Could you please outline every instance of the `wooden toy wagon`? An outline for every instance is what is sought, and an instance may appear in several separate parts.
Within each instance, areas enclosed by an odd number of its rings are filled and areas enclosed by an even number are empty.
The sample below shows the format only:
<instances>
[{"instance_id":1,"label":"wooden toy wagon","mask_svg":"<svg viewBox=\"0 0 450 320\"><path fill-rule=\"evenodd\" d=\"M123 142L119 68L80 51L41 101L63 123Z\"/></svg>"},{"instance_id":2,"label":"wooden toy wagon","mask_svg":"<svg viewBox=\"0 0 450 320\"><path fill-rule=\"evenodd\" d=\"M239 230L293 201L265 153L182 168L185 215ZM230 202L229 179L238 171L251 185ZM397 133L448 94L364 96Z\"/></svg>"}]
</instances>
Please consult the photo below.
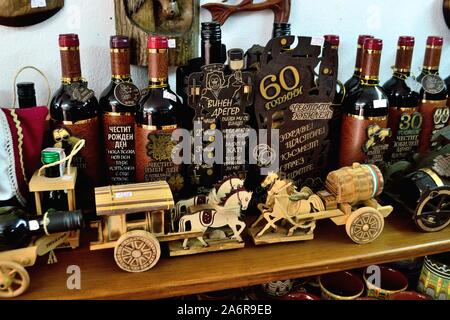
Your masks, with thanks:
<instances>
[{"instance_id":1,"label":"wooden toy wagon","mask_svg":"<svg viewBox=\"0 0 450 320\"><path fill-rule=\"evenodd\" d=\"M160 242L172 241L200 237L202 232L191 232L165 233L165 215L170 213L174 205L173 197L169 185L165 181L95 188L95 194L97 214L102 220L91 223L91 227L98 228L98 241L90 244L90 250L97 250L114 248L114 257L117 264L121 269L130 272L144 272L155 266L159 259L161 254Z\"/></svg>"},{"instance_id":2,"label":"wooden toy wagon","mask_svg":"<svg viewBox=\"0 0 450 320\"><path fill-rule=\"evenodd\" d=\"M30 282L30 278L28 273L25 268L34 265L38 256L42 256L50 252L68 240L70 233L59 233L42 237L37 240L32 242L28 247L0 252L0 298L14 298L24 293L28 289Z\"/></svg>"},{"instance_id":3,"label":"wooden toy wagon","mask_svg":"<svg viewBox=\"0 0 450 320\"><path fill-rule=\"evenodd\" d=\"M325 189L314 194L309 188L303 188L297 193L289 180L282 179L276 174L269 175L262 184L263 188L271 184L266 203L259 206L262 213L252 226L250 232L256 244L260 244L313 239L313 234L317 220L330 218L337 225L345 225L347 234L354 242L361 244L372 242L380 235L384 227L384 220L393 210L392 206L381 206L375 199L383 190L383 177L378 167L373 165L363 165L356 163L351 167L345 167L330 173L326 180ZM256 228L263 219L267 222L262 229ZM279 221L284 221L285 225L275 225ZM277 232L265 234L271 228ZM291 227L286 229L286 221Z\"/></svg>"}]
</instances>

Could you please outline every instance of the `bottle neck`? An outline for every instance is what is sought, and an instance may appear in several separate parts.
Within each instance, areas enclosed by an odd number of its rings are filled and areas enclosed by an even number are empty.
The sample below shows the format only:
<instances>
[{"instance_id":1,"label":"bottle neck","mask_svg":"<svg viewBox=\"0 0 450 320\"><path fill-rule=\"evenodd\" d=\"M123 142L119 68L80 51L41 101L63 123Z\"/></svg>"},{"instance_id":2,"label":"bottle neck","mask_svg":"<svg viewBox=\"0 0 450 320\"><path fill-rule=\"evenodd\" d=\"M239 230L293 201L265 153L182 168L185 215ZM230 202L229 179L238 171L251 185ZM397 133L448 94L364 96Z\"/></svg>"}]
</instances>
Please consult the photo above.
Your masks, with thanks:
<instances>
[{"instance_id":1,"label":"bottle neck","mask_svg":"<svg viewBox=\"0 0 450 320\"><path fill-rule=\"evenodd\" d=\"M221 63L222 61L222 44L220 38L219 40L215 39L203 39L201 45L201 61L202 65L207 65L215 63Z\"/></svg>"},{"instance_id":2,"label":"bottle neck","mask_svg":"<svg viewBox=\"0 0 450 320\"><path fill-rule=\"evenodd\" d=\"M274 23L273 27L272 38L273 39L274 38L286 36L290 36L291 34L291 25L288 23Z\"/></svg>"},{"instance_id":3,"label":"bottle neck","mask_svg":"<svg viewBox=\"0 0 450 320\"><path fill-rule=\"evenodd\" d=\"M83 225L83 220L81 211L60 211L48 210L44 215L39 217L35 219L29 219L28 224L29 230L34 234L51 234L76 230L81 229Z\"/></svg>"},{"instance_id":4,"label":"bottle neck","mask_svg":"<svg viewBox=\"0 0 450 320\"><path fill-rule=\"evenodd\" d=\"M19 108L26 108L33 107L37 105L36 98L34 95L31 95L27 96L19 96L18 99L19 104Z\"/></svg>"},{"instance_id":5,"label":"bottle neck","mask_svg":"<svg viewBox=\"0 0 450 320\"><path fill-rule=\"evenodd\" d=\"M361 83L365 85L377 85L379 82L379 72L381 56L381 50L364 50L363 55L361 67L361 76L360 74Z\"/></svg>"},{"instance_id":6,"label":"bottle neck","mask_svg":"<svg viewBox=\"0 0 450 320\"><path fill-rule=\"evenodd\" d=\"M149 88L164 88L168 87L168 70L169 62L168 49L148 49L148 68Z\"/></svg>"},{"instance_id":7,"label":"bottle neck","mask_svg":"<svg viewBox=\"0 0 450 320\"><path fill-rule=\"evenodd\" d=\"M422 69L422 72L428 74L438 74L439 70L441 56L442 50L442 46L439 46L427 45L425 53L424 61Z\"/></svg>"},{"instance_id":8,"label":"bottle neck","mask_svg":"<svg viewBox=\"0 0 450 320\"><path fill-rule=\"evenodd\" d=\"M80 58L79 47L60 47L61 66L62 76L62 84L69 84L73 82L81 81L82 79L81 71Z\"/></svg>"},{"instance_id":9,"label":"bottle neck","mask_svg":"<svg viewBox=\"0 0 450 320\"><path fill-rule=\"evenodd\" d=\"M131 80L130 63L130 52L129 48L110 48L111 60L111 72L113 80L120 80L127 81Z\"/></svg>"},{"instance_id":10,"label":"bottle neck","mask_svg":"<svg viewBox=\"0 0 450 320\"><path fill-rule=\"evenodd\" d=\"M361 76L361 70L362 62L363 50L362 45L358 44L357 46L356 59L355 63L354 76L359 77Z\"/></svg>"},{"instance_id":11,"label":"bottle neck","mask_svg":"<svg viewBox=\"0 0 450 320\"><path fill-rule=\"evenodd\" d=\"M411 67L414 47L412 46L398 46L397 49L396 60L395 65L393 68L393 76L404 80L405 79L410 76L411 72Z\"/></svg>"}]
</instances>

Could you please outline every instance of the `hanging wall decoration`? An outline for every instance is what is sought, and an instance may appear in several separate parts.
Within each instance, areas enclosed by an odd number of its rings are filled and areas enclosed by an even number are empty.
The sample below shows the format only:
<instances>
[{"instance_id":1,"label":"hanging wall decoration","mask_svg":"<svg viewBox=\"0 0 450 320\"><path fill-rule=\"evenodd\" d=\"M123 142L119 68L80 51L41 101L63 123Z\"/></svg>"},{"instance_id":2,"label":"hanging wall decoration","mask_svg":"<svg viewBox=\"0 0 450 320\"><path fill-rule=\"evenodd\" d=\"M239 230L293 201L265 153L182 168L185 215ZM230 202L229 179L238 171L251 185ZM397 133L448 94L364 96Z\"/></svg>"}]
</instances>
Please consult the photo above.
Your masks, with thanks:
<instances>
[{"instance_id":1,"label":"hanging wall decoration","mask_svg":"<svg viewBox=\"0 0 450 320\"><path fill-rule=\"evenodd\" d=\"M330 42L325 42L321 56L321 41L307 37L298 37L290 36L272 39L267 45L261 58L261 68L255 75L255 110L259 128L264 129L274 128L279 130L279 157L280 171L284 173L299 186L306 185L314 188L322 186L324 175L327 170L327 158L330 141L326 140L329 130L329 123L333 114L331 106L334 97L337 80L338 58L336 50L332 50ZM315 77L315 69L319 66L319 76ZM297 46L293 46L297 39Z\"/></svg>"},{"instance_id":2,"label":"hanging wall decoration","mask_svg":"<svg viewBox=\"0 0 450 320\"><path fill-rule=\"evenodd\" d=\"M148 34L157 34L166 36L176 41L170 43L169 58L170 65L183 65L190 59L194 58L198 50L199 30L199 1L195 0L115 0L116 32L121 35L128 36L132 40L131 63L143 66L147 66L147 40Z\"/></svg>"},{"instance_id":3,"label":"hanging wall decoration","mask_svg":"<svg viewBox=\"0 0 450 320\"><path fill-rule=\"evenodd\" d=\"M33 25L39 23L48 19L57 13L64 5L64 0L2 0L0 3L0 24L6 26L21 27Z\"/></svg>"},{"instance_id":4,"label":"hanging wall decoration","mask_svg":"<svg viewBox=\"0 0 450 320\"><path fill-rule=\"evenodd\" d=\"M285 23L289 21L290 12L291 4L291 0L268 0L256 3L254 3L254 0L243 0L242 2L236 5L229 5L217 3L208 3L201 6L210 11L212 16L212 20L218 22L222 25L226 22L229 17L234 14L240 12L250 12L263 10L270 9L274 12L274 22L279 23Z\"/></svg>"}]
</instances>

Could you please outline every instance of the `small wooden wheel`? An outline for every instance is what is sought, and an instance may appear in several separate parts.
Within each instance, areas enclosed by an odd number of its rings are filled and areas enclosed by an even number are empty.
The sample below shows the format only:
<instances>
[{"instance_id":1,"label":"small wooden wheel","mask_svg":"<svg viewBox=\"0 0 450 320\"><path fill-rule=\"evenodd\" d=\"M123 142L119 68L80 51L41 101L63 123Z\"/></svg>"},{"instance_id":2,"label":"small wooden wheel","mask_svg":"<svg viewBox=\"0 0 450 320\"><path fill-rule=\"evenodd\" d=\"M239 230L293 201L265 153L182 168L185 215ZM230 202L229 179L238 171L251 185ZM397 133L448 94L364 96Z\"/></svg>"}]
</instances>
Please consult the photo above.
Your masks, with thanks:
<instances>
[{"instance_id":1,"label":"small wooden wheel","mask_svg":"<svg viewBox=\"0 0 450 320\"><path fill-rule=\"evenodd\" d=\"M28 273L23 266L15 262L0 261L0 298L11 298L16 297L22 294L26 291L29 286L30 282L29 274Z\"/></svg>"},{"instance_id":2,"label":"small wooden wheel","mask_svg":"<svg viewBox=\"0 0 450 320\"><path fill-rule=\"evenodd\" d=\"M161 250L159 242L153 234L143 230L133 230L122 235L117 242L114 252L115 261L120 268L128 272L143 272L148 270L155 266L159 259L161 254Z\"/></svg>"},{"instance_id":3,"label":"small wooden wheel","mask_svg":"<svg viewBox=\"0 0 450 320\"><path fill-rule=\"evenodd\" d=\"M442 189L436 189L431 191L421 199L416 209L415 222L418 227L423 231L430 232L440 231L450 224L450 214L447 213L450 209L450 190L444 188Z\"/></svg>"},{"instance_id":4,"label":"small wooden wheel","mask_svg":"<svg viewBox=\"0 0 450 320\"><path fill-rule=\"evenodd\" d=\"M381 233L384 227L384 219L381 213L375 209L371 207L362 207L351 213L351 214L346 223L346 231L348 236L356 243L360 244L364 244L369 243L375 240Z\"/></svg>"}]
</instances>

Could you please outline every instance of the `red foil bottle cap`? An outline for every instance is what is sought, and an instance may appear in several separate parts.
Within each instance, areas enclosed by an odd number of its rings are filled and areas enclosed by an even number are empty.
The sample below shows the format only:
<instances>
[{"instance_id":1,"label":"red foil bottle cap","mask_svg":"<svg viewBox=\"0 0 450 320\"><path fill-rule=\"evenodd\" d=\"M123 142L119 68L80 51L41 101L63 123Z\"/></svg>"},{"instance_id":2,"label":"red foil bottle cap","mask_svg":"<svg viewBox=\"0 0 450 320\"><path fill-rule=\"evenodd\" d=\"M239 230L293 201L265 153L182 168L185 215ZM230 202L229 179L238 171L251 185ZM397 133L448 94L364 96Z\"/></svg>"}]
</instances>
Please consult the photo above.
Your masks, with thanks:
<instances>
[{"instance_id":1,"label":"red foil bottle cap","mask_svg":"<svg viewBox=\"0 0 450 320\"><path fill-rule=\"evenodd\" d=\"M398 40L398 45L401 46L408 46L413 47L415 43L415 38L411 36L400 36Z\"/></svg>"},{"instance_id":2,"label":"red foil bottle cap","mask_svg":"<svg viewBox=\"0 0 450 320\"><path fill-rule=\"evenodd\" d=\"M358 44L360 45L364 45L364 43L366 39L371 39L375 37L371 35L359 35L358 40Z\"/></svg>"},{"instance_id":3,"label":"red foil bottle cap","mask_svg":"<svg viewBox=\"0 0 450 320\"><path fill-rule=\"evenodd\" d=\"M166 37L162 36L150 35L148 38L148 49L167 49L168 47L168 40Z\"/></svg>"},{"instance_id":4,"label":"red foil bottle cap","mask_svg":"<svg viewBox=\"0 0 450 320\"><path fill-rule=\"evenodd\" d=\"M59 46L62 47L78 47L79 45L79 39L77 34L60 34L59 37Z\"/></svg>"},{"instance_id":5,"label":"red foil bottle cap","mask_svg":"<svg viewBox=\"0 0 450 320\"><path fill-rule=\"evenodd\" d=\"M110 48L115 49L125 48L129 48L130 46L130 41L128 37L119 35L115 35L117 36L111 36L110 41Z\"/></svg>"},{"instance_id":6,"label":"red foil bottle cap","mask_svg":"<svg viewBox=\"0 0 450 320\"><path fill-rule=\"evenodd\" d=\"M437 36L429 36L427 39L427 45L434 46L442 46L443 44L443 37Z\"/></svg>"},{"instance_id":7,"label":"red foil bottle cap","mask_svg":"<svg viewBox=\"0 0 450 320\"><path fill-rule=\"evenodd\" d=\"M383 44L382 40L380 39L372 38L368 38L370 39L366 39L363 46L365 50L382 50Z\"/></svg>"},{"instance_id":8,"label":"red foil bottle cap","mask_svg":"<svg viewBox=\"0 0 450 320\"><path fill-rule=\"evenodd\" d=\"M325 35L324 37L326 41L330 42L331 45L335 46L339 46L340 42L340 37L337 35Z\"/></svg>"}]
</instances>

